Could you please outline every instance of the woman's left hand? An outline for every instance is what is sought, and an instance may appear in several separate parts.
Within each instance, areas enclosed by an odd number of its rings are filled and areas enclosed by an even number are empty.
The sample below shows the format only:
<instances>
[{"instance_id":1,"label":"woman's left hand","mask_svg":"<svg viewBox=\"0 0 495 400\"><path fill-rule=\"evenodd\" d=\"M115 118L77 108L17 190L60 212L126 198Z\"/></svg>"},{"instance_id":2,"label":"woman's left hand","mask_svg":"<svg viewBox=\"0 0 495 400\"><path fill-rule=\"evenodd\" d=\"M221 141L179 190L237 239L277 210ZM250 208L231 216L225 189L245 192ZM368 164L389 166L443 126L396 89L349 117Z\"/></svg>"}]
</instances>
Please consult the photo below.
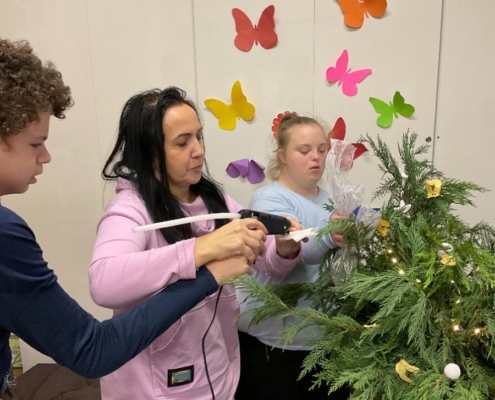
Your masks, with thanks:
<instances>
[{"instance_id":1,"label":"woman's left hand","mask_svg":"<svg viewBox=\"0 0 495 400\"><path fill-rule=\"evenodd\" d=\"M301 248L301 243L293 240L287 240L286 235L275 235L276 243L276 249L278 254L283 258L292 259L296 258ZM286 217L291 223L290 231L300 230L304 229L302 225L295 219ZM303 241L307 242L307 237Z\"/></svg>"}]
</instances>

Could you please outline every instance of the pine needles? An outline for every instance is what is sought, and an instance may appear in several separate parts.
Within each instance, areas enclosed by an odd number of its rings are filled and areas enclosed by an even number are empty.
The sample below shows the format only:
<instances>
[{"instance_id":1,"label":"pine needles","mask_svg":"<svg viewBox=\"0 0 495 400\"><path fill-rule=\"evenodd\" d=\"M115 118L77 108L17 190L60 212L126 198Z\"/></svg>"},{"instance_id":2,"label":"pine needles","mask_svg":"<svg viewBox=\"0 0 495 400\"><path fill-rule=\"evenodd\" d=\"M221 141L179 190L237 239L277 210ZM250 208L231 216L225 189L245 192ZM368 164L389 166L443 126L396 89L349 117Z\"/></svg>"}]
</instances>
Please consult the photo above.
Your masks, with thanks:
<instances>
[{"instance_id":1,"label":"pine needles","mask_svg":"<svg viewBox=\"0 0 495 400\"><path fill-rule=\"evenodd\" d=\"M262 300L264 305L254 311L253 324L269 317L299 316L301 323L281 335L282 341L289 342L297 330L309 325L317 325L322 333L310 355L305 361L302 374L314 374L315 384L330 384L330 392L346 384L355 390L350 398L368 400L376 398L382 400L495 399L495 279L494 228L483 222L470 227L454 214L457 205L473 205L473 193L487 190L475 184L446 177L424 158L429 147L416 145L417 135L406 132L399 146L400 162L394 159L387 145L380 138L362 137L379 160L383 178L374 195L374 199L383 199L382 218L389 223L387 230L373 233L371 240L369 229L350 219L332 222L318 234L323 235L340 230L345 230L347 244L355 248L357 272L348 276L345 285L336 288L330 276L333 252L329 252L320 266L320 280L315 283L306 283L284 287L264 287L249 278L243 278L241 285L247 287L253 299ZM462 371L460 378L454 381L443 374L444 368L447 363L456 363ZM394 369L401 359L420 369L415 373L405 371L406 382ZM312 300L313 309L292 308L303 295Z\"/></svg>"}]
</instances>

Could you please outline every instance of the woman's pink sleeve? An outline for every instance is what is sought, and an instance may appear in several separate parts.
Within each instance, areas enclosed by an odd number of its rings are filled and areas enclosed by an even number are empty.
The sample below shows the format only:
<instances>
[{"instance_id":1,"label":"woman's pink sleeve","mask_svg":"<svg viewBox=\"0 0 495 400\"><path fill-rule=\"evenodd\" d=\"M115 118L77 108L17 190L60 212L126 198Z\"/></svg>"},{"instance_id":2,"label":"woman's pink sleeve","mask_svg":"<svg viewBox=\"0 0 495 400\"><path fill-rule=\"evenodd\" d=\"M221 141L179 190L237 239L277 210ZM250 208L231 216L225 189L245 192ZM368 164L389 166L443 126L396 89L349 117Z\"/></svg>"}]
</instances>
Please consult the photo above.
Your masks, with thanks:
<instances>
[{"instance_id":1,"label":"woman's pink sleeve","mask_svg":"<svg viewBox=\"0 0 495 400\"><path fill-rule=\"evenodd\" d=\"M116 309L129 306L157 292L180 279L196 279L196 268L194 254L195 242L194 238L178 242L174 244L150 249L149 242L161 234L157 231L151 231L139 233L134 233L133 228L147 223L140 209L128 206L112 210L106 212L98 225L97 236L89 272L91 297L98 305L112 309Z\"/></svg>"}]
</instances>

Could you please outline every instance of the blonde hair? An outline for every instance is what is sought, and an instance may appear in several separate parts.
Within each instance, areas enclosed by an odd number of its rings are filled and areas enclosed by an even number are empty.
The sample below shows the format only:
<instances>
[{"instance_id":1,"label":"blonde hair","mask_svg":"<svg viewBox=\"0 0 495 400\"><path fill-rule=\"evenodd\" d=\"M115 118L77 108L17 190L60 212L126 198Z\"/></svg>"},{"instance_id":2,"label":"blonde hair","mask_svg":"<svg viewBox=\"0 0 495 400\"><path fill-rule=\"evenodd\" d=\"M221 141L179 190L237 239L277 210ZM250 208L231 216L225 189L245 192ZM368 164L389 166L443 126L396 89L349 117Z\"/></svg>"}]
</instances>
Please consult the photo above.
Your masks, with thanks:
<instances>
[{"instance_id":1,"label":"blonde hair","mask_svg":"<svg viewBox=\"0 0 495 400\"><path fill-rule=\"evenodd\" d=\"M294 128L301 125L315 125L319 127L324 131L323 126L316 119L309 117L297 115L295 112L285 114L278 124L278 129L274 135L277 146L273 153L274 153L270 159L267 169L267 176L272 180L278 179L283 166L279 156L279 150L285 151L289 142Z\"/></svg>"}]
</instances>

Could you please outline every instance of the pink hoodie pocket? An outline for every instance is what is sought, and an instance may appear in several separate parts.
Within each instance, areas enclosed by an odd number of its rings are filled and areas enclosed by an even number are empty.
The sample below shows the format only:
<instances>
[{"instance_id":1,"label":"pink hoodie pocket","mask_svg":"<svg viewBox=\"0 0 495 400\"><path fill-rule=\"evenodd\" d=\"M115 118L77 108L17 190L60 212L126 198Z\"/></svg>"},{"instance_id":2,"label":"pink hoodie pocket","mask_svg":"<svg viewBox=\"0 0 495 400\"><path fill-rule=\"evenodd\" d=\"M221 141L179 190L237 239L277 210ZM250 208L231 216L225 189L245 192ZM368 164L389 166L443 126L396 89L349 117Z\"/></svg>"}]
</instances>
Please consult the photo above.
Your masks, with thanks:
<instances>
[{"instance_id":1,"label":"pink hoodie pocket","mask_svg":"<svg viewBox=\"0 0 495 400\"><path fill-rule=\"evenodd\" d=\"M208 297L197 306L186 314L166 332L152 343L150 356L153 387L156 396L163 396L168 399L183 399L211 397L205 370L204 353L206 357L210 379L219 390L228 387L236 387L237 382L225 382L226 378L232 380L231 365L233 358L237 363L239 356L237 331L235 325L235 319L239 312L239 306L233 289L228 290L227 286L222 290L213 324L212 321L218 292ZM211 322L212 324L206 337L203 352L202 341L203 337Z\"/></svg>"}]
</instances>

